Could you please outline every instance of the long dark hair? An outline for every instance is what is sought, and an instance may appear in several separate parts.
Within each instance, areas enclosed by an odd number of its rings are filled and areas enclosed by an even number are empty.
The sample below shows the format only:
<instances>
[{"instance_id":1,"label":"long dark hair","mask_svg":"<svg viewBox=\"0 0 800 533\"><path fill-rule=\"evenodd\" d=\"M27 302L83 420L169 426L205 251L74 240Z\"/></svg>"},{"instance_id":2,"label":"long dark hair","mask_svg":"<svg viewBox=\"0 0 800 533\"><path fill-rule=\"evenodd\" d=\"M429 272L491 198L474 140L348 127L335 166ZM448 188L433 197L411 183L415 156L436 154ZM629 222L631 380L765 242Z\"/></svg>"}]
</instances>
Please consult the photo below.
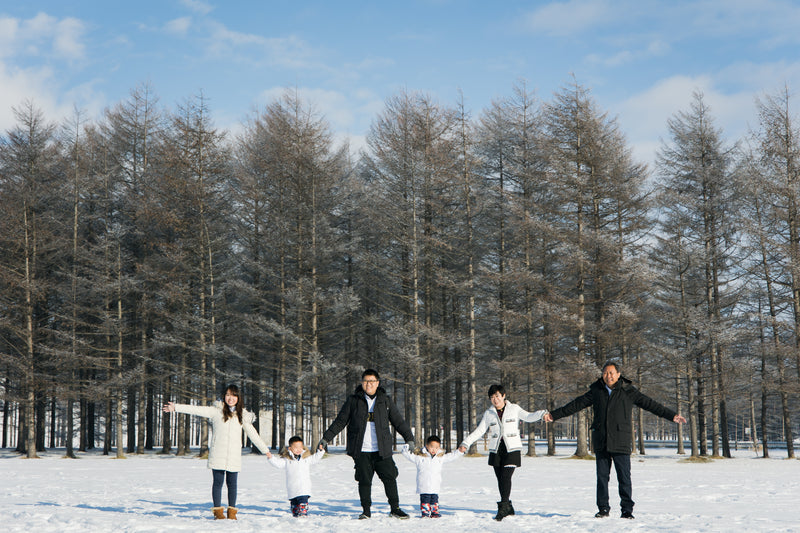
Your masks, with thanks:
<instances>
[{"instance_id":1,"label":"long dark hair","mask_svg":"<svg viewBox=\"0 0 800 533\"><path fill-rule=\"evenodd\" d=\"M225 422L234 415L225 401L225 396L229 393L237 397L238 400L235 407L235 412L241 425L243 418L243 401L237 386L233 384L227 386L223 394L223 403L222 407L223 421Z\"/></svg>"}]
</instances>

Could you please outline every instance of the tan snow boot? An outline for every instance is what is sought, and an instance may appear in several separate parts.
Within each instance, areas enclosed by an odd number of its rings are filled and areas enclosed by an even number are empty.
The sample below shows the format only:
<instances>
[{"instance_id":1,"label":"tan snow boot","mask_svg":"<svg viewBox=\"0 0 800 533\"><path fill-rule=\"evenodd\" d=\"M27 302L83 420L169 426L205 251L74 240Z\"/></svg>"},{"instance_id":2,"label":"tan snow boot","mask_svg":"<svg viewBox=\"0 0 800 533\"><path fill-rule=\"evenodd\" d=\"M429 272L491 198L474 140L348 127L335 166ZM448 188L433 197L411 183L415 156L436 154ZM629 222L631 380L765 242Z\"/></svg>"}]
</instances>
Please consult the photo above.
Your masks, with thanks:
<instances>
[{"instance_id":1,"label":"tan snow boot","mask_svg":"<svg viewBox=\"0 0 800 533\"><path fill-rule=\"evenodd\" d=\"M228 519L237 520L237 513L238 509L234 507L228 507L227 510L227 517Z\"/></svg>"},{"instance_id":2,"label":"tan snow boot","mask_svg":"<svg viewBox=\"0 0 800 533\"><path fill-rule=\"evenodd\" d=\"M212 511L214 515L215 520L224 519L225 519L224 511L222 507L212 507Z\"/></svg>"}]
</instances>

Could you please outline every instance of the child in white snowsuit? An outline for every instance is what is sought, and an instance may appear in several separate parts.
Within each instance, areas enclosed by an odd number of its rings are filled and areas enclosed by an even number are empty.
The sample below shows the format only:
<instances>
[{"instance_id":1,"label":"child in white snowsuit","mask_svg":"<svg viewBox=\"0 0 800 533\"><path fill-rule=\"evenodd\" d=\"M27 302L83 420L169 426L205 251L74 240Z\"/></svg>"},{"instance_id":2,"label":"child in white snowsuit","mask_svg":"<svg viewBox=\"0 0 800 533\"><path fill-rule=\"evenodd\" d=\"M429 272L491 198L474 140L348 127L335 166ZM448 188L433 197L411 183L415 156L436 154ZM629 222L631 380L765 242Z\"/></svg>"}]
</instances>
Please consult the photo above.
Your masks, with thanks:
<instances>
[{"instance_id":1,"label":"child in white snowsuit","mask_svg":"<svg viewBox=\"0 0 800 533\"><path fill-rule=\"evenodd\" d=\"M308 512L308 505L311 489L310 465L319 462L325 454L325 449L319 450L313 455L304 445L302 438L298 436L292 436L288 442L288 447L281 452L278 458L267 452L267 457L272 465L286 471L286 483L288 496L290 500L291 512L294 517L306 516Z\"/></svg>"},{"instance_id":2,"label":"child in white snowsuit","mask_svg":"<svg viewBox=\"0 0 800 533\"><path fill-rule=\"evenodd\" d=\"M441 449L441 442L439 436L433 435L426 439L425 448L418 454L412 454L407 445L403 447L402 452L404 457L415 464L417 469L417 486L416 491L420 496L421 517L440 518L438 494L440 490L442 477L442 465L460 457L463 453L458 450L445 454Z\"/></svg>"}]
</instances>

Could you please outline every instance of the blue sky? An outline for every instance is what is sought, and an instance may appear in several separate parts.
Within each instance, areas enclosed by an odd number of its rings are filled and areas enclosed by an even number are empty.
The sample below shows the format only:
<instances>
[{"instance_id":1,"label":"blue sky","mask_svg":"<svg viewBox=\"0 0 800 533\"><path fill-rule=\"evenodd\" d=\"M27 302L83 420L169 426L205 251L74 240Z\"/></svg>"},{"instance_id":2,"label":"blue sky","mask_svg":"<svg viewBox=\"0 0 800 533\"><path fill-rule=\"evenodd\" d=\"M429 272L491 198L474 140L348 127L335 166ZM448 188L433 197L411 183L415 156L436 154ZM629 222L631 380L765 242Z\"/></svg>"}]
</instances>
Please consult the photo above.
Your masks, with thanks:
<instances>
[{"instance_id":1,"label":"blue sky","mask_svg":"<svg viewBox=\"0 0 800 533\"><path fill-rule=\"evenodd\" d=\"M403 2L180 0L121 2L38 0L23 2L1 0L0 5L0 132L15 124L11 108L30 98L54 122L70 115L75 106L98 118L104 109L126 98L134 87L148 81L168 109L201 91L209 102L217 127L235 132L249 115L288 88L295 89L327 118L337 136L359 147L386 98L402 90L423 91L445 105L457 102L460 92L475 117L494 99L512 95L513 85L522 81L544 101L573 78L590 89L600 107L617 116L637 159L650 163L671 115L688 108L693 90L701 90L729 140L740 138L754 122L754 99L762 94L800 87L800 3L786 0L699 0L695 1L609 0L528 1L408 0Z\"/></svg>"}]
</instances>

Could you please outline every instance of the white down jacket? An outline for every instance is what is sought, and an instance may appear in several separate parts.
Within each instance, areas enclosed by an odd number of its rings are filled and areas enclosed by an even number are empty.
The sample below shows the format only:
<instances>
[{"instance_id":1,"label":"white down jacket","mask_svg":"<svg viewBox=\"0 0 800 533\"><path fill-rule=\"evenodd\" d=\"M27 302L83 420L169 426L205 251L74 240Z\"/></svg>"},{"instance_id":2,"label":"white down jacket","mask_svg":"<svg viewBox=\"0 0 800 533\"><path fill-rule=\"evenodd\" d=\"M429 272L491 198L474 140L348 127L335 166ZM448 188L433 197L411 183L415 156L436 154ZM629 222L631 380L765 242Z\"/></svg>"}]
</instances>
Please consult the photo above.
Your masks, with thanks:
<instances>
[{"instance_id":1,"label":"white down jacket","mask_svg":"<svg viewBox=\"0 0 800 533\"><path fill-rule=\"evenodd\" d=\"M488 431L490 436L489 447L490 452L497 452L502 438L505 442L506 448L509 452L522 450L522 443L519 431L519 421L534 422L541 420L547 410L541 410L531 413L526 411L516 404L507 401L504 408L502 420L499 418L497 410L493 407L486 410L477 428L464 439L462 446L468 448Z\"/></svg>"},{"instance_id":2,"label":"white down jacket","mask_svg":"<svg viewBox=\"0 0 800 533\"><path fill-rule=\"evenodd\" d=\"M268 445L262 440L252 424L255 417L253 413L243 410L243 423L239 424L238 417L234 416L224 422L222 410L222 402L216 401L213 406L197 406L185 404L175 404L175 412L201 416L209 419L212 431L207 464L208 468L233 472L239 472L241 468L242 432L243 428L251 440L265 455L269 449Z\"/></svg>"},{"instance_id":3,"label":"white down jacket","mask_svg":"<svg viewBox=\"0 0 800 533\"><path fill-rule=\"evenodd\" d=\"M274 454L269 460L270 464L280 469L284 469L286 474L286 479L287 495L290 500L299 496L311 496L311 484L310 465L321 461L325 453L325 450L319 450L312 455L308 449L304 447L304 452L300 458L294 455L291 451L287 449L277 457Z\"/></svg>"},{"instance_id":4,"label":"white down jacket","mask_svg":"<svg viewBox=\"0 0 800 533\"><path fill-rule=\"evenodd\" d=\"M404 457L416 465L417 470L416 483L417 481L416 494L437 494L440 492L442 477L442 468L443 464L454 460L464 454L456 450L446 454L442 453L433 456L423 447L421 451L422 455L417 455L410 452L409 448L406 444L402 449L401 452Z\"/></svg>"}]
</instances>

